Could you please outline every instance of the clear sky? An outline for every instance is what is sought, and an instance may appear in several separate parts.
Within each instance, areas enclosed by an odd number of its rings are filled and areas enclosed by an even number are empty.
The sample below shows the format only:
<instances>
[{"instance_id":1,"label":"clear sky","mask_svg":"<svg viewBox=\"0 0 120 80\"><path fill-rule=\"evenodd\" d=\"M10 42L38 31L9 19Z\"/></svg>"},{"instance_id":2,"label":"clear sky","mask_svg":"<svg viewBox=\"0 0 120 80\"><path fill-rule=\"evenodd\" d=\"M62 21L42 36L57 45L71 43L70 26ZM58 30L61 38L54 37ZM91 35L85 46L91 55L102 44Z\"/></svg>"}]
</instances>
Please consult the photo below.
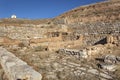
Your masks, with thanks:
<instances>
[{"instance_id":1,"label":"clear sky","mask_svg":"<svg viewBox=\"0 0 120 80\"><path fill-rule=\"evenodd\" d=\"M61 14L72 9L80 6L89 4L98 2L103 1L105 0L0 0L0 18L8 18L13 14L17 15L18 18L26 18L33 19L48 18L52 18Z\"/></svg>"}]
</instances>

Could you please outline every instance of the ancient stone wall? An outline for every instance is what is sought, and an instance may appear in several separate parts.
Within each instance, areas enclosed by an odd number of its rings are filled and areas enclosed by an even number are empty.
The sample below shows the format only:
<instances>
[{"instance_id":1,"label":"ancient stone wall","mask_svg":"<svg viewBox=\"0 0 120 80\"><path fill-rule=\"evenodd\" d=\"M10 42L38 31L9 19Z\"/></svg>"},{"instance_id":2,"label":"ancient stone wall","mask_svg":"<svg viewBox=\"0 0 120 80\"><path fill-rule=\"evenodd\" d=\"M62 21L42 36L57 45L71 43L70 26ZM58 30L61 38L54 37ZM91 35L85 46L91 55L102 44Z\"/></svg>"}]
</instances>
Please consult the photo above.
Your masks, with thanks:
<instances>
[{"instance_id":1,"label":"ancient stone wall","mask_svg":"<svg viewBox=\"0 0 120 80\"><path fill-rule=\"evenodd\" d=\"M106 37L107 43L115 44L118 44L120 41L120 36L110 35L109 35Z\"/></svg>"},{"instance_id":2,"label":"ancient stone wall","mask_svg":"<svg viewBox=\"0 0 120 80\"><path fill-rule=\"evenodd\" d=\"M113 35L119 36L120 34L120 23L118 22L112 23L114 24L109 23L97 22L98 23L88 24L90 23L86 24L77 24L69 25L71 29L72 30L76 33L80 35L83 35L84 36L83 40L84 38L84 44L91 45L92 45L100 41L100 39L102 43L102 39L104 41L103 39L107 37L108 35L112 35L115 36Z\"/></svg>"},{"instance_id":3,"label":"ancient stone wall","mask_svg":"<svg viewBox=\"0 0 120 80\"><path fill-rule=\"evenodd\" d=\"M81 58L87 58L88 56L87 51L85 50L81 50L69 49L59 49L58 51L59 53L63 53L69 55L75 56L80 59Z\"/></svg>"},{"instance_id":4,"label":"ancient stone wall","mask_svg":"<svg viewBox=\"0 0 120 80\"><path fill-rule=\"evenodd\" d=\"M61 36L63 41L69 41L69 40L73 41L79 39L80 36L83 35L83 44L88 45L92 45L97 44L100 42L98 41L104 42L104 38L110 34L117 35L119 35L120 33L120 23L118 22L112 23L114 24L108 23L99 22L95 23L81 24L76 23L69 25L65 25L70 27L69 28L67 27L68 31L67 29L68 32L64 32L64 27L63 29L62 25L56 25L60 27L58 29L54 28L44 28L32 26L22 26L24 27L20 26L22 27L10 26L6 26L0 27L0 35L1 37L5 36L12 39L26 40L30 40L30 42L37 43L42 42L46 42L59 41L59 42L61 41L60 36L60 34L67 33L67 35L63 35ZM49 38L48 36L47 34L49 34ZM73 35L76 34L78 35Z\"/></svg>"},{"instance_id":5,"label":"ancient stone wall","mask_svg":"<svg viewBox=\"0 0 120 80\"><path fill-rule=\"evenodd\" d=\"M48 46L48 49L49 51L55 51L61 48L67 48L68 46L69 48L75 47L75 46L79 46L82 45L82 39L76 40L75 41L62 41L62 39L61 38L52 38L50 40L49 39L45 39L46 41L44 41L44 39L38 40L37 41L34 41L34 43L30 43L30 47L37 47L37 46ZM48 41L49 40L49 41Z\"/></svg>"},{"instance_id":6,"label":"ancient stone wall","mask_svg":"<svg viewBox=\"0 0 120 80\"><path fill-rule=\"evenodd\" d=\"M63 48L58 50L58 54L59 53L70 55L75 56L79 59L82 58L87 58L87 59L91 58L96 55L100 53L99 52L105 49L106 48L101 45L97 45L97 46L88 47L84 49L79 50L75 49L69 49Z\"/></svg>"}]
</instances>

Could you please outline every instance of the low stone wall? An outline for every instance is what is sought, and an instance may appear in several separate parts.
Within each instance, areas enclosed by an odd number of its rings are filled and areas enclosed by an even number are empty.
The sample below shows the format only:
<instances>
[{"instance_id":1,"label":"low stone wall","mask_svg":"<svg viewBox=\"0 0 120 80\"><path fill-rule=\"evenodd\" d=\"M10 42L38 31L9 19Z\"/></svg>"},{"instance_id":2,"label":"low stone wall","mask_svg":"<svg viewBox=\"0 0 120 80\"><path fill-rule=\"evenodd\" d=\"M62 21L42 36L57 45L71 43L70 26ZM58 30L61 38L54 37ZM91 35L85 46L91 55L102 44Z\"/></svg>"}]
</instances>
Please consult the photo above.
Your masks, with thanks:
<instances>
[{"instance_id":1,"label":"low stone wall","mask_svg":"<svg viewBox=\"0 0 120 80\"><path fill-rule=\"evenodd\" d=\"M92 46L88 47L85 47L87 48L79 50L75 49L64 49L66 48L60 49L59 48L58 53L63 53L74 56L77 56L77 58L91 58L96 55L99 54L100 51L104 51L105 47L102 45L98 45L94 46L90 47Z\"/></svg>"},{"instance_id":2,"label":"low stone wall","mask_svg":"<svg viewBox=\"0 0 120 80\"><path fill-rule=\"evenodd\" d=\"M37 72L28 65L27 64L27 63L21 60L11 53L7 51L7 50L1 47L0 48L0 62L3 69L9 80L41 80L42 78L41 74Z\"/></svg>"},{"instance_id":3,"label":"low stone wall","mask_svg":"<svg viewBox=\"0 0 120 80\"><path fill-rule=\"evenodd\" d=\"M79 50L67 49L59 49L58 52L60 53L64 53L70 55L76 56L78 58L87 58L88 56L87 51L85 50Z\"/></svg>"}]
</instances>

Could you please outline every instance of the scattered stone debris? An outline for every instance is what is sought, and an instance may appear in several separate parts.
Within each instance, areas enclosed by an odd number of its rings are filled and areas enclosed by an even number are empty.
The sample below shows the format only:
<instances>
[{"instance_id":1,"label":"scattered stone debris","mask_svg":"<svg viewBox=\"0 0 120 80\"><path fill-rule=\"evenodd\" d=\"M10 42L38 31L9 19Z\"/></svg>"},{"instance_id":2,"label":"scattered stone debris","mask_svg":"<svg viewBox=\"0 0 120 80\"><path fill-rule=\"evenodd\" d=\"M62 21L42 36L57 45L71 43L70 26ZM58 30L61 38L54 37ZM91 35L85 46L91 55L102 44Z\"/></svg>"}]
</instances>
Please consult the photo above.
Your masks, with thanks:
<instances>
[{"instance_id":1,"label":"scattered stone debris","mask_svg":"<svg viewBox=\"0 0 120 80\"><path fill-rule=\"evenodd\" d=\"M119 56L111 55L106 55L100 58L97 58L95 59L100 62L97 64L98 68L110 70L108 71L115 71L118 64L120 64L119 58L120 58Z\"/></svg>"}]
</instances>

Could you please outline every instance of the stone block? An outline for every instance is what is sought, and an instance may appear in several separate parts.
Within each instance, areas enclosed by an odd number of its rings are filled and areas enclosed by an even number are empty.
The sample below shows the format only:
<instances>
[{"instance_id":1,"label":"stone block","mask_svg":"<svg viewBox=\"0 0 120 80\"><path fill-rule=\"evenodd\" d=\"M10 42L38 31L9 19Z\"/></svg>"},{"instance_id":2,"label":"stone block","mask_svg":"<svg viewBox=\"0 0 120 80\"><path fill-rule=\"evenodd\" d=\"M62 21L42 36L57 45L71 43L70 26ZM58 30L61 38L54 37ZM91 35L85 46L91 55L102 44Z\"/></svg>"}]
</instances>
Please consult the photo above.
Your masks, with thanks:
<instances>
[{"instance_id":1,"label":"stone block","mask_svg":"<svg viewBox=\"0 0 120 80\"><path fill-rule=\"evenodd\" d=\"M0 47L0 59L1 65L3 69L9 80L41 80L42 78L41 74L36 71L25 62L16 57L15 55L10 52L9 52L4 48Z\"/></svg>"}]
</instances>

